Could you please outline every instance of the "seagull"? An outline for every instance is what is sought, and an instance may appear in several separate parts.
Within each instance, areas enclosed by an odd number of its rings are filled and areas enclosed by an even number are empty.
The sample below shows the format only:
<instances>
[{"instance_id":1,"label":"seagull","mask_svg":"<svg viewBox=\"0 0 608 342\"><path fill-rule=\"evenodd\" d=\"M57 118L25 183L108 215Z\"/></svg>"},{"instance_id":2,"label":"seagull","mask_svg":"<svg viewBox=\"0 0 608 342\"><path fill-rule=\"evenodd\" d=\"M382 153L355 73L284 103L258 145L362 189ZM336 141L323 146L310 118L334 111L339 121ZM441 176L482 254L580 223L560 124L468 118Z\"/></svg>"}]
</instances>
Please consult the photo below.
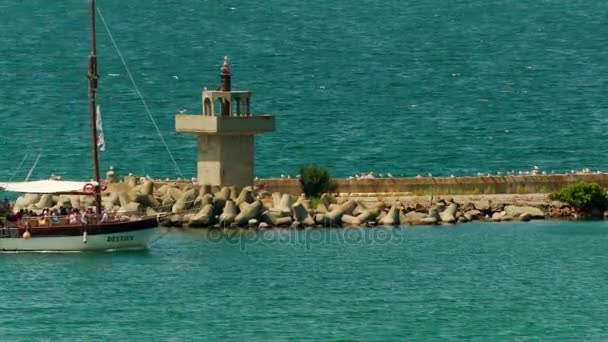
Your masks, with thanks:
<instances>
[{"instance_id":1,"label":"seagull","mask_svg":"<svg viewBox=\"0 0 608 342\"><path fill-rule=\"evenodd\" d=\"M390 173L387 173L387 177L391 178L394 176Z\"/></svg>"},{"instance_id":2,"label":"seagull","mask_svg":"<svg viewBox=\"0 0 608 342\"><path fill-rule=\"evenodd\" d=\"M185 109L180 109L179 112L181 114L185 113L187 110Z\"/></svg>"},{"instance_id":3,"label":"seagull","mask_svg":"<svg viewBox=\"0 0 608 342\"><path fill-rule=\"evenodd\" d=\"M433 177L431 173L427 173L428 178L429 177Z\"/></svg>"},{"instance_id":4,"label":"seagull","mask_svg":"<svg viewBox=\"0 0 608 342\"><path fill-rule=\"evenodd\" d=\"M171 76L176 80L179 80L179 77L176 75Z\"/></svg>"}]
</instances>

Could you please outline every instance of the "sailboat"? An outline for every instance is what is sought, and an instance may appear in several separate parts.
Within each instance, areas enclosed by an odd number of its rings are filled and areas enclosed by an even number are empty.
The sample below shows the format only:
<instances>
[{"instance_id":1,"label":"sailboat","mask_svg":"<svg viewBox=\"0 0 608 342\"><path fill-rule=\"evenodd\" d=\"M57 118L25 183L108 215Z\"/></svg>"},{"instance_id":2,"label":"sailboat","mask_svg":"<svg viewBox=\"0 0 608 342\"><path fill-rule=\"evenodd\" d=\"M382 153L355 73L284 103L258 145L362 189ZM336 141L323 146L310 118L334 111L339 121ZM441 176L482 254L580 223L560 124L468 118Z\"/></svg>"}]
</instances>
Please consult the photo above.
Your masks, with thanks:
<instances>
[{"instance_id":1,"label":"sailboat","mask_svg":"<svg viewBox=\"0 0 608 342\"><path fill-rule=\"evenodd\" d=\"M8 222L0 228L0 251L79 251L102 250L146 249L156 232L161 216L125 217L102 215L101 192L106 185L100 178L98 154L97 106L96 99L98 84L95 19L96 15L95 0L90 0L91 39L91 51L88 62L88 88L91 125L93 172L93 180L88 182L63 181L59 180L46 180L26 182L0 182L0 191L4 191L29 194L48 194L55 195L66 194L95 196L95 211L83 216L77 220L70 221L66 218L57 217L53 218L22 218L15 222Z\"/></svg>"}]
</instances>

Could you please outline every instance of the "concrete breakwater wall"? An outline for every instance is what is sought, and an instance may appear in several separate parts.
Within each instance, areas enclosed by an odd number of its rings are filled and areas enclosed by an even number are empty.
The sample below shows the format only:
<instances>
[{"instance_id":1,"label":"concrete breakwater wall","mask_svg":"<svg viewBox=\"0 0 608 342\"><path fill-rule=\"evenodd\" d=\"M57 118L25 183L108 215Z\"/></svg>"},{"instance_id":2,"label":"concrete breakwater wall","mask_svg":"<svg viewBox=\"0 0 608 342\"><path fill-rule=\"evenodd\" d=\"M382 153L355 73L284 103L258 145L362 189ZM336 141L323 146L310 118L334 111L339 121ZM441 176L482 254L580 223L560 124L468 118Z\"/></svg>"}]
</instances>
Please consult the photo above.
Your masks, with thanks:
<instances>
[{"instance_id":1,"label":"concrete breakwater wall","mask_svg":"<svg viewBox=\"0 0 608 342\"><path fill-rule=\"evenodd\" d=\"M462 177L433 177L399 178L349 179L336 179L338 186L337 192L351 194L400 194L431 195L435 194L446 195L489 194L515 194L548 193L557 191L566 186L581 181L594 181L608 188L608 174L600 174L537 175L515 176ZM256 182L256 186L267 191L286 193L293 195L302 194L298 179L261 179Z\"/></svg>"}]
</instances>

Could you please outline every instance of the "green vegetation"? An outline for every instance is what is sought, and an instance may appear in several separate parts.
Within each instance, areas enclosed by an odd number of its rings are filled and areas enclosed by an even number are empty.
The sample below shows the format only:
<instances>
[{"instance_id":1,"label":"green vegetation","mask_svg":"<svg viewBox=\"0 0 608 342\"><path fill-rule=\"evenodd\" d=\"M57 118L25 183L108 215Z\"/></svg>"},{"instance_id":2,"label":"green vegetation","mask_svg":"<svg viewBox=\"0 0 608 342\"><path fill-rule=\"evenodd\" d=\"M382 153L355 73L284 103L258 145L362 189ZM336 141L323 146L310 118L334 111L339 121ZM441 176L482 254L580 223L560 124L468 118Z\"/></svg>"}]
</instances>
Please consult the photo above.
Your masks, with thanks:
<instances>
[{"instance_id":1,"label":"green vegetation","mask_svg":"<svg viewBox=\"0 0 608 342\"><path fill-rule=\"evenodd\" d=\"M598 210L603 211L608 207L608 195L607 190L597 183L581 181L568 186L557 192L550 195L550 199L564 202L584 212L590 212Z\"/></svg>"},{"instance_id":2,"label":"green vegetation","mask_svg":"<svg viewBox=\"0 0 608 342\"><path fill-rule=\"evenodd\" d=\"M330 176L328 170L315 164L309 164L300 166L300 184L303 191L308 198L317 197L323 193L332 192L337 189L337 183Z\"/></svg>"},{"instance_id":3,"label":"green vegetation","mask_svg":"<svg viewBox=\"0 0 608 342\"><path fill-rule=\"evenodd\" d=\"M320 203L320 198L318 197L311 197L310 200L310 205L312 209L316 209Z\"/></svg>"}]
</instances>

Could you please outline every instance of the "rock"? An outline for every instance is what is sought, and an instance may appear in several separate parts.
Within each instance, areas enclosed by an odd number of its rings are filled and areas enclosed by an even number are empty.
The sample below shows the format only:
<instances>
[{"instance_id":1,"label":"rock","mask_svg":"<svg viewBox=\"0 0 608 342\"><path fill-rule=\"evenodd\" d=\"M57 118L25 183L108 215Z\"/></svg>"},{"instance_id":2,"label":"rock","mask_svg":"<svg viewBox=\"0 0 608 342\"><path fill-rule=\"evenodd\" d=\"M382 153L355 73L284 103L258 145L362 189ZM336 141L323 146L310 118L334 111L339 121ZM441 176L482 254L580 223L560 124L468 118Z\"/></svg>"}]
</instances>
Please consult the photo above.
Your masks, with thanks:
<instances>
[{"instance_id":1,"label":"rock","mask_svg":"<svg viewBox=\"0 0 608 342\"><path fill-rule=\"evenodd\" d=\"M155 216L159 213L157 211L152 208L146 208L146 216Z\"/></svg>"},{"instance_id":2,"label":"rock","mask_svg":"<svg viewBox=\"0 0 608 342\"><path fill-rule=\"evenodd\" d=\"M465 223L469 221L465 218L467 217L461 216L459 216L457 220L458 223Z\"/></svg>"},{"instance_id":3,"label":"rock","mask_svg":"<svg viewBox=\"0 0 608 342\"><path fill-rule=\"evenodd\" d=\"M172 212L175 213L180 213L192 207L194 203L195 197L196 199L196 193L194 189L190 189L190 190L185 191L172 207Z\"/></svg>"},{"instance_id":4,"label":"rock","mask_svg":"<svg viewBox=\"0 0 608 342\"><path fill-rule=\"evenodd\" d=\"M340 206L341 209L343 213L347 215L351 215L356 207L357 207L357 203L353 200L351 199L349 199Z\"/></svg>"},{"instance_id":5,"label":"rock","mask_svg":"<svg viewBox=\"0 0 608 342\"><path fill-rule=\"evenodd\" d=\"M221 227L226 227L230 226L233 222L237 215L237 211L236 206L234 202L230 200L227 200L223 209L223 211L219 218L219 222Z\"/></svg>"},{"instance_id":6,"label":"rock","mask_svg":"<svg viewBox=\"0 0 608 342\"><path fill-rule=\"evenodd\" d=\"M281 217L276 220L276 226L290 226L292 222L292 218L290 217Z\"/></svg>"},{"instance_id":7,"label":"rock","mask_svg":"<svg viewBox=\"0 0 608 342\"><path fill-rule=\"evenodd\" d=\"M283 194L280 201L278 208L281 212L283 216L286 216L291 215L292 211L292 207L291 196L288 194Z\"/></svg>"},{"instance_id":8,"label":"rock","mask_svg":"<svg viewBox=\"0 0 608 342\"><path fill-rule=\"evenodd\" d=\"M119 210L118 209L118 214L129 215L139 214L141 208L141 204L136 202L132 202L125 205L121 206Z\"/></svg>"},{"instance_id":9,"label":"rock","mask_svg":"<svg viewBox=\"0 0 608 342\"><path fill-rule=\"evenodd\" d=\"M52 195L48 194L43 194L40 198L40 200L35 204L37 208L42 209L49 208L53 206L52 197Z\"/></svg>"},{"instance_id":10,"label":"rock","mask_svg":"<svg viewBox=\"0 0 608 342\"><path fill-rule=\"evenodd\" d=\"M344 214L340 207L330 212L323 215L323 219L320 223L326 226L336 226L340 225L342 221L341 222L342 217Z\"/></svg>"},{"instance_id":11,"label":"rock","mask_svg":"<svg viewBox=\"0 0 608 342\"><path fill-rule=\"evenodd\" d=\"M146 180L142 185L140 189L140 193L146 195L153 195L154 189L154 184L152 181L148 180Z\"/></svg>"},{"instance_id":12,"label":"rock","mask_svg":"<svg viewBox=\"0 0 608 342\"><path fill-rule=\"evenodd\" d=\"M204 207L205 206L209 204L213 204L213 195L209 193L205 193L201 192L194 202L194 206Z\"/></svg>"},{"instance_id":13,"label":"rock","mask_svg":"<svg viewBox=\"0 0 608 342\"><path fill-rule=\"evenodd\" d=\"M262 213L261 217L261 221L262 221L266 223L271 226L277 226L277 221L279 218L269 210Z\"/></svg>"},{"instance_id":14,"label":"rock","mask_svg":"<svg viewBox=\"0 0 608 342\"><path fill-rule=\"evenodd\" d=\"M384 202L380 202L375 205L367 207L367 209L371 214L371 218L378 218L383 212L384 214L384 209L386 208L386 204Z\"/></svg>"},{"instance_id":15,"label":"rock","mask_svg":"<svg viewBox=\"0 0 608 342\"><path fill-rule=\"evenodd\" d=\"M255 199L254 200L253 192L252 188L248 186L243 189L236 200L236 204L238 205L243 202L249 203L249 204L253 203Z\"/></svg>"},{"instance_id":16,"label":"rock","mask_svg":"<svg viewBox=\"0 0 608 342\"><path fill-rule=\"evenodd\" d=\"M80 209L81 207L81 205L80 196L74 195L72 196L71 197L71 204L72 208L76 208ZM131 202L126 202L124 205L126 205ZM122 202L121 204L122 206L124 204Z\"/></svg>"},{"instance_id":17,"label":"rock","mask_svg":"<svg viewBox=\"0 0 608 342\"><path fill-rule=\"evenodd\" d=\"M330 212L336 209L341 208L341 205L334 203L335 204L330 204L328 208L328 209Z\"/></svg>"},{"instance_id":18,"label":"rock","mask_svg":"<svg viewBox=\"0 0 608 342\"><path fill-rule=\"evenodd\" d=\"M474 210L469 210L464 213L464 217L467 218L468 221L472 221L477 219L481 216L481 212L479 210L473 209Z\"/></svg>"},{"instance_id":19,"label":"rock","mask_svg":"<svg viewBox=\"0 0 608 342\"><path fill-rule=\"evenodd\" d=\"M419 221L422 224L429 224L429 225L433 224L437 224L439 222L437 218L435 217L429 217L431 216L424 218Z\"/></svg>"},{"instance_id":20,"label":"rock","mask_svg":"<svg viewBox=\"0 0 608 342\"><path fill-rule=\"evenodd\" d=\"M127 176L125 176L123 180L124 180L124 184L125 183L130 187L135 187L137 184L137 178L133 176L129 175Z\"/></svg>"},{"instance_id":21,"label":"rock","mask_svg":"<svg viewBox=\"0 0 608 342\"><path fill-rule=\"evenodd\" d=\"M356 216L357 220L360 222L364 222L373 221L374 219L374 218L369 210L364 210Z\"/></svg>"},{"instance_id":22,"label":"rock","mask_svg":"<svg viewBox=\"0 0 608 342\"><path fill-rule=\"evenodd\" d=\"M494 221L502 221L509 220L509 218L506 211L499 211L501 212L496 212L492 214L491 220Z\"/></svg>"},{"instance_id":23,"label":"rock","mask_svg":"<svg viewBox=\"0 0 608 342\"><path fill-rule=\"evenodd\" d=\"M238 192L236 186L232 186L228 187L230 192L228 198L233 201L236 202L236 201L238 197Z\"/></svg>"},{"instance_id":24,"label":"rock","mask_svg":"<svg viewBox=\"0 0 608 342\"><path fill-rule=\"evenodd\" d=\"M164 198L161 198L161 205L163 209L164 210L168 210L172 208L175 203L175 200L168 194L166 194Z\"/></svg>"},{"instance_id":25,"label":"rock","mask_svg":"<svg viewBox=\"0 0 608 342\"><path fill-rule=\"evenodd\" d=\"M132 200L128 193L126 191L122 191L117 194L119 201L119 203L117 203L121 206L124 206L132 202Z\"/></svg>"},{"instance_id":26,"label":"rock","mask_svg":"<svg viewBox=\"0 0 608 342\"><path fill-rule=\"evenodd\" d=\"M532 219L532 215L528 213L524 213L520 215L519 214L518 218L521 222L522 221L526 222L531 220Z\"/></svg>"},{"instance_id":27,"label":"rock","mask_svg":"<svg viewBox=\"0 0 608 342\"><path fill-rule=\"evenodd\" d=\"M316 212L319 213L328 213L329 211L327 207L322 203L319 203L316 209Z\"/></svg>"},{"instance_id":28,"label":"rock","mask_svg":"<svg viewBox=\"0 0 608 342\"><path fill-rule=\"evenodd\" d=\"M511 217L518 217L524 214L529 214L530 218L535 219L543 219L545 216L544 212L540 209L535 207L529 206L522 206L508 205L504 207L504 211Z\"/></svg>"},{"instance_id":29,"label":"rock","mask_svg":"<svg viewBox=\"0 0 608 342\"><path fill-rule=\"evenodd\" d=\"M426 214L413 211L411 211L404 215L405 221L400 222L403 223L407 223L412 225L423 224L424 219L430 217ZM436 223L438 221L434 218Z\"/></svg>"},{"instance_id":30,"label":"rock","mask_svg":"<svg viewBox=\"0 0 608 342\"><path fill-rule=\"evenodd\" d=\"M336 204L337 202L336 198L330 194L325 193L321 195L320 199L320 203L323 203L328 209L331 204Z\"/></svg>"},{"instance_id":31,"label":"rock","mask_svg":"<svg viewBox=\"0 0 608 342\"><path fill-rule=\"evenodd\" d=\"M234 222L240 226L244 226L248 224L249 220L253 219L257 219L260 213L262 207L262 203L260 201L256 201L249 205L235 217Z\"/></svg>"},{"instance_id":32,"label":"rock","mask_svg":"<svg viewBox=\"0 0 608 342\"><path fill-rule=\"evenodd\" d=\"M399 212L396 206L392 206L387 214L383 218L379 220L378 224L385 226L394 226L399 225Z\"/></svg>"},{"instance_id":33,"label":"rock","mask_svg":"<svg viewBox=\"0 0 608 342\"><path fill-rule=\"evenodd\" d=\"M214 209L212 204L207 204L197 213L190 218L189 222L189 226L195 228L206 227L212 224Z\"/></svg>"},{"instance_id":34,"label":"rock","mask_svg":"<svg viewBox=\"0 0 608 342\"><path fill-rule=\"evenodd\" d=\"M258 228L261 229L267 229L271 226L268 223L264 222L260 222Z\"/></svg>"},{"instance_id":35,"label":"rock","mask_svg":"<svg viewBox=\"0 0 608 342\"><path fill-rule=\"evenodd\" d=\"M314 224L314 221L304 206L303 203L299 202L300 203L296 203L293 207L295 220L304 223L302 224L310 225L310 223Z\"/></svg>"},{"instance_id":36,"label":"rock","mask_svg":"<svg viewBox=\"0 0 608 342\"><path fill-rule=\"evenodd\" d=\"M273 193L272 194L273 204L273 208L279 208L280 206L282 196L281 195L279 192L275 192Z\"/></svg>"},{"instance_id":37,"label":"rock","mask_svg":"<svg viewBox=\"0 0 608 342\"><path fill-rule=\"evenodd\" d=\"M357 217L352 216L345 214L343 214L341 219L344 224L351 226L359 226L361 225L361 221L357 219Z\"/></svg>"},{"instance_id":38,"label":"rock","mask_svg":"<svg viewBox=\"0 0 608 342\"><path fill-rule=\"evenodd\" d=\"M165 226L170 227L182 227L184 223L184 220L183 215L182 215L176 214L178 215L172 215L165 219L164 222L163 222Z\"/></svg>"},{"instance_id":39,"label":"rock","mask_svg":"<svg viewBox=\"0 0 608 342\"><path fill-rule=\"evenodd\" d=\"M440 215L441 222L446 223L454 223L456 220L455 216L457 209L457 204L453 203L451 203Z\"/></svg>"},{"instance_id":40,"label":"rock","mask_svg":"<svg viewBox=\"0 0 608 342\"><path fill-rule=\"evenodd\" d=\"M480 211L485 212L490 210L491 208L491 203L490 201L486 199L484 199L474 202L474 208Z\"/></svg>"},{"instance_id":41,"label":"rock","mask_svg":"<svg viewBox=\"0 0 608 342\"><path fill-rule=\"evenodd\" d=\"M258 220L254 218L248 221L248 227L257 227L259 223L259 220Z\"/></svg>"},{"instance_id":42,"label":"rock","mask_svg":"<svg viewBox=\"0 0 608 342\"><path fill-rule=\"evenodd\" d=\"M440 220L440 216L439 211L436 206L431 206L433 207L429 208L428 215L429 217L433 217L434 218L438 221Z\"/></svg>"}]
</instances>

